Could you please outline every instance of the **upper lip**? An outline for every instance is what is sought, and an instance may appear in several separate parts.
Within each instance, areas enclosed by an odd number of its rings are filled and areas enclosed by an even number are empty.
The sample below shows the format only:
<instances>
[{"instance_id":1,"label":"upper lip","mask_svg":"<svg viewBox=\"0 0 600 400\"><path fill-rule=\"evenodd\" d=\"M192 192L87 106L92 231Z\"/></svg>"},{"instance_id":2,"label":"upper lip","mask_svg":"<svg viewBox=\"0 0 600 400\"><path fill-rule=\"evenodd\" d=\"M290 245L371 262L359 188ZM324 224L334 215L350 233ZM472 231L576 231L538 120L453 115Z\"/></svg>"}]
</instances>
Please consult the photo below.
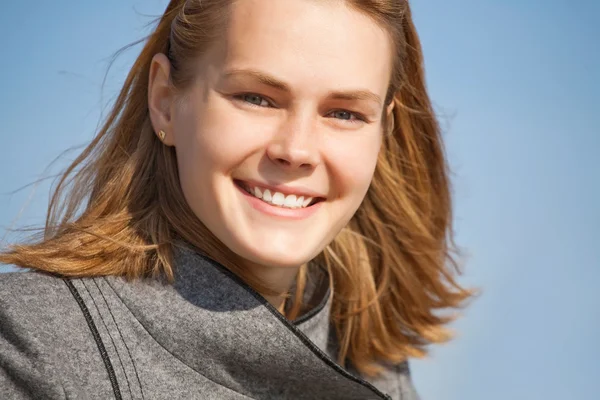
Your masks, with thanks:
<instances>
[{"instance_id":1,"label":"upper lip","mask_svg":"<svg viewBox=\"0 0 600 400\"><path fill-rule=\"evenodd\" d=\"M250 187L251 188L258 187L262 189L267 189L273 192L279 192L287 196L291 194L298 196L302 196L306 198L320 198L324 199L326 197L320 193L314 191L302 186L292 186L280 184L273 185L260 182L252 180L248 180L234 179L238 182Z\"/></svg>"}]
</instances>

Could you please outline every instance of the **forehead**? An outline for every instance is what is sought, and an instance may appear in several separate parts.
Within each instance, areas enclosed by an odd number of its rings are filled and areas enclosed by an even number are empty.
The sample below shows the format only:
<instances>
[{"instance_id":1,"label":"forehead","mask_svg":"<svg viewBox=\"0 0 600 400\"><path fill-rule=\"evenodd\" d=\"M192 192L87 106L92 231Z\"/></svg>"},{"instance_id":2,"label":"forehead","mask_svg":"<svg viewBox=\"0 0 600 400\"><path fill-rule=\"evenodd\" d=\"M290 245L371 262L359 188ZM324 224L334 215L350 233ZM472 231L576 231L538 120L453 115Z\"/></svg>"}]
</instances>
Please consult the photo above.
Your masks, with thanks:
<instances>
[{"instance_id":1,"label":"forehead","mask_svg":"<svg viewBox=\"0 0 600 400\"><path fill-rule=\"evenodd\" d=\"M387 32L366 15L348 7L343 0L318 1L306 0L266 1L262 0L238 0L232 3L229 23L221 46L224 51L221 59L224 68L260 70L272 74L293 85L324 87L335 90L358 86L381 92L386 90L391 72L392 45Z\"/></svg>"}]
</instances>

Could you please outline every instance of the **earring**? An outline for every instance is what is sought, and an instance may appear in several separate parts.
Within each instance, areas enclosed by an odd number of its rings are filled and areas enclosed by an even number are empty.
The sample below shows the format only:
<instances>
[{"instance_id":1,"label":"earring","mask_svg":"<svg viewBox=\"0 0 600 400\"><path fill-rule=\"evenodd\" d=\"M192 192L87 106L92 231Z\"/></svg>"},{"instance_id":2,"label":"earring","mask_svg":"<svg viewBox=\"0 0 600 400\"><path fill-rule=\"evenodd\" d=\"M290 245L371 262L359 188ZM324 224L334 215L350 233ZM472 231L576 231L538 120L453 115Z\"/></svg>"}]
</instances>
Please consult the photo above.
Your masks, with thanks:
<instances>
[{"instance_id":1,"label":"earring","mask_svg":"<svg viewBox=\"0 0 600 400\"><path fill-rule=\"evenodd\" d=\"M162 130L161 129L158 133L158 135L161 141L165 141L164 140L166 136L166 133Z\"/></svg>"}]
</instances>

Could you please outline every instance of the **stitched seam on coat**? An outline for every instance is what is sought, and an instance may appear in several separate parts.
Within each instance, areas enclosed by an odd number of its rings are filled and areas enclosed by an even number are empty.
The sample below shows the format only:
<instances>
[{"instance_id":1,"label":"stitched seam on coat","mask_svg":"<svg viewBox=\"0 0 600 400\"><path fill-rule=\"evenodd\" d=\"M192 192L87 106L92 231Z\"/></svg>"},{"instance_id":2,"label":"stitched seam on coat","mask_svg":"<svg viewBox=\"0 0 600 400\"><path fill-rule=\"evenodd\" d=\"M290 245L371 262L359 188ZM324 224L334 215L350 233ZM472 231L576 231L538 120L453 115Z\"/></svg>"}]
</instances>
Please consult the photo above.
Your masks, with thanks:
<instances>
[{"instance_id":1,"label":"stitched seam on coat","mask_svg":"<svg viewBox=\"0 0 600 400\"><path fill-rule=\"evenodd\" d=\"M94 278L93 281L101 295L102 298L107 308L115 326L124 345L126 349L133 368L135 373L136 378L140 389L142 400L144 399L143 387L142 387L140 378L139 377L137 369L129 348L123 336L119 326L117 323L115 318L103 292L99 285Z\"/></svg>"},{"instance_id":2,"label":"stitched seam on coat","mask_svg":"<svg viewBox=\"0 0 600 400\"><path fill-rule=\"evenodd\" d=\"M94 322L84 301L81 297L78 290L68 278L64 278L63 280L78 304L82 312L98 348L102 360L107 371L114 395L117 400L122 400L122 398L111 361L107 354L105 347Z\"/></svg>"},{"instance_id":3,"label":"stitched seam on coat","mask_svg":"<svg viewBox=\"0 0 600 400\"><path fill-rule=\"evenodd\" d=\"M88 288L86 283L82 280L81 281L80 281L86 290L99 316L102 323L105 328L113 346L118 360L124 375L130 395L130 398L133 399L130 383L123 363L117 347L113 337L108 326L105 321L95 300Z\"/></svg>"},{"instance_id":4,"label":"stitched seam on coat","mask_svg":"<svg viewBox=\"0 0 600 400\"><path fill-rule=\"evenodd\" d=\"M196 369L187 363L175 354L173 353L159 341L139 319L135 315L127 305L122 299L111 283L108 280L106 281L121 302L127 309L132 316L140 325L144 330L152 339L156 343L164 350L181 363L186 367L202 376L209 381L217 385L225 388L235 393L250 399L253 398L245 394L240 392L220 382L218 382L210 378L200 371Z\"/></svg>"}]
</instances>

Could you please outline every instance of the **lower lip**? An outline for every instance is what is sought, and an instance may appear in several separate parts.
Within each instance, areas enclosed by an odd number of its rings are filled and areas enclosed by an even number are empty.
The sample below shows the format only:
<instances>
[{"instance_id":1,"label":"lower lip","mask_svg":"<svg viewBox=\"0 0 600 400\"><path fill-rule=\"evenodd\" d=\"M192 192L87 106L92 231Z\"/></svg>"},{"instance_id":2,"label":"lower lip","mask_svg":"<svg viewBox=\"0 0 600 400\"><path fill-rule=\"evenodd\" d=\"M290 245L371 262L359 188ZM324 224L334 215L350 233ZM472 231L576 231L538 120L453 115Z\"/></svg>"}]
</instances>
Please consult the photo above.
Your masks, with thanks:
<instances>
[{"instance_id":1,"label":"lower lip","mask_svg":"<svg viewBox=\"0 0 600 400\"><path fill-rule=\"evenodd\" d=\"M270 216L279 217L291 220L298 220L305 219L313 215L320 208L323 201L317 203L308 207L295 209L273 206L255 197L237 185L234 186L243 194L253 208L261 212Z\"/></svg>"}]
</instances>

